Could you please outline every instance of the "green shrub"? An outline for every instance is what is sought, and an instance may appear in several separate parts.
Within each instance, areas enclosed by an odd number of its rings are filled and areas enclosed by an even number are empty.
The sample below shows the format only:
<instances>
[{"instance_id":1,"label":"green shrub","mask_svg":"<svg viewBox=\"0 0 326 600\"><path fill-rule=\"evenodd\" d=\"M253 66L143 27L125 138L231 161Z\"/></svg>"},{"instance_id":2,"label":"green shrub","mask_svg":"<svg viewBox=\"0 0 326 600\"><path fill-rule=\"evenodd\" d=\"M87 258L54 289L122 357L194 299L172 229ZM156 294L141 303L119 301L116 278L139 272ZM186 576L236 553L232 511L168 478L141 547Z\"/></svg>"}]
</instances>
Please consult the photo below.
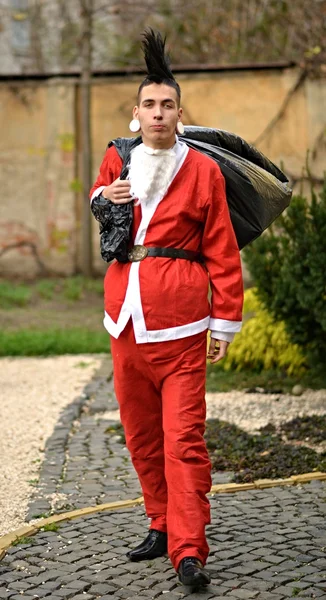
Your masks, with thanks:
<instances>
[{"instance_id":1,"label":"green shrub","mask_svg":"<svg viewBox=\"0 0 326 600\"><path fill-rule=\"evenodd\" d=\"M256 371L278 369L290 375L301 375L304 371L305 359L298 345L291 344L283 322L275 322L257 297L255 289L251 288L245 292L244 312L245 320L241 333L237 334L234 341L230 346L226 357L223 362L224 370L234 369L239 370L250 369Z\"/></svg>"},{"instance_id":2,"label":"green shrub","mask_svg":"<svg viewBox=\"0 0 326 600\"><path fill-rule=\"evenodd\" d=\"M277 321L284 321L285 327L292 342L299 345L308 356L310 365L315 368L324 367L326 351L326 218L326 179L319 200L313 190L310 202L302 196L294 196L289 207L264 234L243 251L244 258L257 290L257 295Z\"/></svg>"},{"instance_id":3,"label":"green shrub","mask_svg":"<svg viewBox=\"0 0 326 600\"><path fill-rule=\"evenodd\" d=\"M297 474L315 471L324 471L326 467L326 452L319 452L304 445L284 442L282 436L283 425L279 426L280 431L269 425L262 428L253 435L233 424L217 419L208 419L206 423L205 440L212 464L213 472L224 471L234 471L232 481L239 483L251 482L262 478L282 478ZM294 434L293 441L299 439Z\"/></svg>"}]
</instances>

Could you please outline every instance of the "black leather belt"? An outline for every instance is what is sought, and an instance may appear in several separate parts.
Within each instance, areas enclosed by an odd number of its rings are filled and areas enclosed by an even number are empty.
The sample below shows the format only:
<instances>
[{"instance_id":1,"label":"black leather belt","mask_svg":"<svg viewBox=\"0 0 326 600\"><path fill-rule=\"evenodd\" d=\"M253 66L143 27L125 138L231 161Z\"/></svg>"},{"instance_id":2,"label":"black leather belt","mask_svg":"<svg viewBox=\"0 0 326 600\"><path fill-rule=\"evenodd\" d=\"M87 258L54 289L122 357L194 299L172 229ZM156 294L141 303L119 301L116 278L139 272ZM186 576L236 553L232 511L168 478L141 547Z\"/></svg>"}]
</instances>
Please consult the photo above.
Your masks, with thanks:
<instances>
[{"instance_id":1,"label":"black leather belt","mask_svg":"<svg viewBox=\"0 0 326 600\"><path fill-rule=\"evenodd\" d=\"M142 260L147 257L160 257L176 259L179 258L197 262L205 263L203 257L199 252L174 248L151 247L147 247L142 245L135 245L129 250L128 255L128 260L131 262L137 262Z\"/></svg>"}]
</instances>

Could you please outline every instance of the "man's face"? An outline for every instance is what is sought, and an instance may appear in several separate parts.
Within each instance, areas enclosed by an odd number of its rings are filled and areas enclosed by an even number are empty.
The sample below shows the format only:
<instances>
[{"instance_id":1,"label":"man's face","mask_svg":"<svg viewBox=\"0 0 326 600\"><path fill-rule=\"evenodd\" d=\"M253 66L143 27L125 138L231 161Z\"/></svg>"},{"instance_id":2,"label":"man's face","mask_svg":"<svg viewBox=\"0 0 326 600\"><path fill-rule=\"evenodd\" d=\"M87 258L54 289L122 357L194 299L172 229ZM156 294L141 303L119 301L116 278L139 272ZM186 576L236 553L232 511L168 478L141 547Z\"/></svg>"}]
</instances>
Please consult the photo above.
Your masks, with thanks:
<instances>
[{"instance_id":1,"label":"man's face","mask_svg":"<svg viewBox=\"0 0 326 600\"><path fill-rule=\"evenodd\" d=\"M173 146L175 142L176 125L182 114L182 109L178 107L178 95L174 88L164 84L158 84L154 83L144 87L141 91L139 99L139 105L134 107L133 112L133 117L139 119L140 123L143 142L148 146L154 148L169 148Z\"/></svg>"}]
</instances>

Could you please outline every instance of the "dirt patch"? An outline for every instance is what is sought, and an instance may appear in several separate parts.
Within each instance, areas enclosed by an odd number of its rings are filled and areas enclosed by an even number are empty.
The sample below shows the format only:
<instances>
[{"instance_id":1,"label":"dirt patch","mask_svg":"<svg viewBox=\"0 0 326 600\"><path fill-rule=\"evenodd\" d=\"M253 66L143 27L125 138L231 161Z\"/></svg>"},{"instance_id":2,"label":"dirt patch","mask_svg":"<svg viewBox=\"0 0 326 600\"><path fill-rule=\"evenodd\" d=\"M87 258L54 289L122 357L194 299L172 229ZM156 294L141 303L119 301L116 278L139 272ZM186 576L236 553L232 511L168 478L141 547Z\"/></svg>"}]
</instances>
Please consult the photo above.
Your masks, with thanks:
<instances>
[{"instance_id":1,"label":"dirt patch","mask_svg":"<svg viewBox=\"0 0 326 600\"><path fill-rule=\"evenodd\" d=\"M33 304L23 307L17 307L9 309L0 309L0 329L8 331L14 331L24 329L35 329L44 330L52 328L64 329L79 328L85 328L94 331L103 331L103 318L104 314L103 303L103 299L97 294L89 292L85 292L82 299L74 301L65 301L61 299L48 300L39 298Z\"/></svg>"}]
</instances>

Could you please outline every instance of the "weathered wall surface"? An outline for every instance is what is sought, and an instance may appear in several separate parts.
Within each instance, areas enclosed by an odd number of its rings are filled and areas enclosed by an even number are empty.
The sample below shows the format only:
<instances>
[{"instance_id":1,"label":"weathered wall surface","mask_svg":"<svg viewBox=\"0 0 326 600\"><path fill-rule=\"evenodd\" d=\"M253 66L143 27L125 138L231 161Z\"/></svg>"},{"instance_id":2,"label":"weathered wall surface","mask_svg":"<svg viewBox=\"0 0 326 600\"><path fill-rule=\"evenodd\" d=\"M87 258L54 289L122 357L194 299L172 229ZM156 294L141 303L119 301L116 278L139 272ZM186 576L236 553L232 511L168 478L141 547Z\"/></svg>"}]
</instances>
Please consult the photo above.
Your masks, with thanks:
<instances>
[{"instance_id":1,"label":"weathered wall surface","mask_svg":"<svg viewBox=\"0 0 326 600\"><path fill-rule=\"evenodd\" d=\"M1 190L0 221L0 273L34 276L40 273L42 263L49 271L56 273L73 273L79 265L81 200L78 194L78 150L76 146L76 83L72 80L52 80L48 82L4 84L0 85L0 120L2 135L0 139ZM325 168L326 148L326 81L309 79L299 83L300 71L294 68L252 71L227 71L215 73L179 75L178 80L181 85L185 124L214 127L234 132L256 146L297 181L301 178L308 149L311 155L311 172L317 179L321 179ZM131 136L128 128L140 78L131 77L95 80L92 91L93 166L95 178L109 139L120 136ZM99 255L98 227L94 221L93 231L94 249L94 266L103 273L105 266Z\"/></svg>"},{"instance_id":2,"label":"weathered wall surface","mask_svg":"<svg viewBox=\"0 0 326 600\"><path fill-rule=\"evenodd\" d=\"M74 145L74 87L58 84L13 86L4 85L0 86L0 99L1 107L0 128L3 133L0 138L1 192L0 219L0 270L5 273L34 276L40 273L43 265L50 271L70 273L74 270L76 238L75 197L70 188L75 173Z\"/></svg>"}]
</instances>

